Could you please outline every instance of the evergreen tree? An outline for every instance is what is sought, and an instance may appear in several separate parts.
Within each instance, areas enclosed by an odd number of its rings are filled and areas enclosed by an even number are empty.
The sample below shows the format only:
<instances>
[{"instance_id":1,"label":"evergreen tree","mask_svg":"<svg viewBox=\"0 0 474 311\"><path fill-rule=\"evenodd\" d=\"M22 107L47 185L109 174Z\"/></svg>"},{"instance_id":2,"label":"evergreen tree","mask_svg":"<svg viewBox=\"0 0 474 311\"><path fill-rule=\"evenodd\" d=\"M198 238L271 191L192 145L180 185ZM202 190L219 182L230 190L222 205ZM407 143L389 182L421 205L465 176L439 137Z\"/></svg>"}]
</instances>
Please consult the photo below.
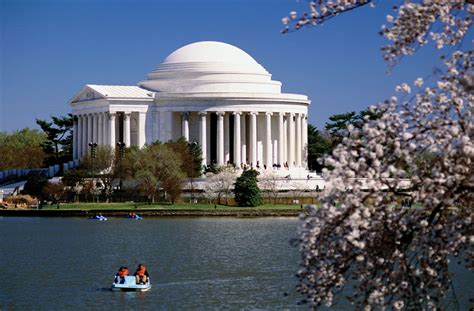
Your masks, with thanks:
<instances>
[{"instance_id":1,"label":"evergreen tree","mask_svg":"<svg viewBox=\"0 0 474 311\"><path fill-rule=\"evenodd\" d=\"M69 113L67 116L59 117L52 116L52 122L40 119L36 119L36 122L47 136L46 140L42 145L44 152L50 156L47 160L47 165L60 164L72 160L72 138L73 116Z\"/></svg>"},{"instance_id":2,"label":"evergreen tree","mask_svg":"<svg viewBox=\"0 0 474 311\"><path fill-rule=\"evenodd\" d=\"M23 194L28 194L32 196L40 196L40 198L43 194L43 188L47 185L48 181L48 178L43 176L40 174L30 174L28 177L27 181L24 186L24 188L22 191Z\"/></svg>"},{"instance_id":3,"label":"evergreen tree","mask_svg":"<svg viewBox=\"0 0 474 311\"><path fill-rule=\"evenodd\" d=\"M321 172L324 164L319 161L325 156L328 155L332 152L332 141L330 136L320 132L314 125L308 124L308 166L310 170L314 171Z\"/></svg>"},{"instance_id":4,"label":"evergreen tree","mask_svg":"<svg viewBox=\"0 0 474 311\"><path fill-rule=\"evenodd\" d=\"M243 172L240 177L238 177L235 183L234 188L235 200L239 206L246 207L255 207L261 205L263 202L260 190L257 183L257 178L258 172L252 169Z\"/></svg>"}]
</instances>

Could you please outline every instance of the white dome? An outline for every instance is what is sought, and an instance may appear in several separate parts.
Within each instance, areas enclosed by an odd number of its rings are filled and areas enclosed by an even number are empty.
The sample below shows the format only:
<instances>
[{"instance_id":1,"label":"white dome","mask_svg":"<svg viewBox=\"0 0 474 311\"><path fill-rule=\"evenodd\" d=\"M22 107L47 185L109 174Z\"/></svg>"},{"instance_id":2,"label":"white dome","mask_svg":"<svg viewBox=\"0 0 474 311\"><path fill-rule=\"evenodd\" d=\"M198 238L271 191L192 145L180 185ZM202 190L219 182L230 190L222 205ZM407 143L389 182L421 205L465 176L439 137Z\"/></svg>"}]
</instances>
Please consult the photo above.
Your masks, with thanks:
<instances>
[{"instance_id":1,"label":"white dome","mask_svg":"<svg viewBox=\"0 0 474 311\"><path fill-rule=\"evenodd\" d=\"M192 43L180 48L169 55L163 62L163 64L174 63L179 63L202 62L211 63L218 62L216 63L237 64L247 66L252 66L257 70L261 69L261 67L250 55L238 48L229 44L215 41L204 41L200 42Z\"/></svg>"},{"instance_id":2,"label":"white dome","mask_svg":"<svg viewBox=\"0 0 474 311\"><path fill-rule=\"evenodd\" d=\"M272 93L280 93L281 82L272 81L269 73L247 53L236 47L226 43L211 41L203 41L190 44L180 48L172 53L148 75L148 80L140 82L139 86L158 92L183 93L216 92Z\"/></svg>"}]
</instances>

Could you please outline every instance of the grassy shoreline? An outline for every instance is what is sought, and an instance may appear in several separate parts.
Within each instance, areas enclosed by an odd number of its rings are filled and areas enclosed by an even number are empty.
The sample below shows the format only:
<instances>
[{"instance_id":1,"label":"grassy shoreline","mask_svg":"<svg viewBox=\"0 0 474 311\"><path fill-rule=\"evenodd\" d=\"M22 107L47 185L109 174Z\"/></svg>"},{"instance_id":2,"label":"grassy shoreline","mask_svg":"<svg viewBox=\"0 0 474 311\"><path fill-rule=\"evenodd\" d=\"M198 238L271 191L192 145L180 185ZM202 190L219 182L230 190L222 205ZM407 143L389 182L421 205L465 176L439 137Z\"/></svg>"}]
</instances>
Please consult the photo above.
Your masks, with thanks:
<instances>
[{"instance_id":1,"label":"grassy shoreline","mask_svg":"<svg viewBox=\"0 0 474 311\"><path fill-rule=\"evenodd\" d=\"M188 203L170 204L154 204L126 202L127 203L68 203L60 204L59 208L55 205L44 206L40 209L0 209L0 216L4 216L51 217L89 217L97 213L101 213L108 217L125 217L128 212L132 211L146 217L297 217L301 213L306 211L301 204L296 204L288 205L280 204L276 205L268 204L256 207L243 207L212 204L192 204Z\"/></svg>"},{"instance_id":2,"label":"grassy shoreline","mask_svg":"<svg viewBox=\"0 0 474 311\"><path fill-rule=\"evenodd\" d=\"M172 210L179 210L186 209L190 210L213 209L241 210L258 209L260 210L265 209L275 210L284 209L301 209L301 204L267 204L256 207L240 207L231 205L213 204L203 204L181 203L172 204L164 203L157 203L153 204L143 203L125 202L123 203L63 203L59 205L59 210L135 210L151 210L156 209L161 210L165 209ZM57 205L48 205L42 207L42 210L58 210Z\"/></svg>"}]
</instances>

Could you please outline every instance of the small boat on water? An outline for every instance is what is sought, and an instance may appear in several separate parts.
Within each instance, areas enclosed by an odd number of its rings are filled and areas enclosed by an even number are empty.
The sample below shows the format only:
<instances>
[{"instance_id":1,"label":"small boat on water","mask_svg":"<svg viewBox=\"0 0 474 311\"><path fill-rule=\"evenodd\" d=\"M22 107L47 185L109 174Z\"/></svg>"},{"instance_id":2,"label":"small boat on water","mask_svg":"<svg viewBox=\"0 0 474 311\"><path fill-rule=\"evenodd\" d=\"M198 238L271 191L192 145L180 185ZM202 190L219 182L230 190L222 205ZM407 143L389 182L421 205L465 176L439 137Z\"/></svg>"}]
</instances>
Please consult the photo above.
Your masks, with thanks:
<instances>
[{"instance_id":1,"label":"small boat on water","mask_svg":"<svg viewBox=\"0 0 474 311\"><path fill-rule=\"evenodd\" d=\"M127 218L133 219L136 220L142 220L142 216L138 215L140 214L133 213L129 213L127 216Z\"/></svg>"},{"instance_id":2,"label":"small boat on water","mask_svg":"<svg viewBox=\"0 0 474 311\"><path fill-rule=\"evenodd\" d=\"M143 291L147 291L152 288L151 287L150 279L148 277L148 280L146 284L136 284L136 280L135 276L125 276L124 279L124 283L113 283L111 287L112 291L140 291L145 292Z\"/></svg>"},{"instance_id":3,"label":"small boat on water","mask_svg":"<svg viewBox=\"0 0 474 311\"><path fill-rule=\"evenodd\" d=\"M89 219L93 220L106 221L107 221L107 218L105 216L101 215L96 215L94 216L93 216Z\"/></svg>"}]
</instances>

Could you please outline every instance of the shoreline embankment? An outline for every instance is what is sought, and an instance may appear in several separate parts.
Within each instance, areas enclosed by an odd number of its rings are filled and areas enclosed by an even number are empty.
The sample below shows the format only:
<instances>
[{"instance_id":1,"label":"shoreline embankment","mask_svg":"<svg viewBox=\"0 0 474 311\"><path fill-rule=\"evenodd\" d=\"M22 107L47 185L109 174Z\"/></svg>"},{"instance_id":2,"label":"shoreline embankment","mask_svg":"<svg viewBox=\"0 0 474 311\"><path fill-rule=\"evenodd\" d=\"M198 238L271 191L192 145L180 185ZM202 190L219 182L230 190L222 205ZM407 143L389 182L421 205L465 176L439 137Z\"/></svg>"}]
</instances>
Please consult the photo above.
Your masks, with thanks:
<instances>
[{"instance_id":1,"label":"shoreline embankment","mask_svg":"<svg viewBox=\"0 0 474 311\"><path fill-rule=\"evenodd\" d=\"M134 211L145 217L235 217L242 218L265 217L297 217L307 209L265 209L251 208L247 209L243 208L239 209L221 209L142 209ZM89 210L68 210L60 209L56 210L52 209L0 209L0 217L84 217L88 218L100 213L107 217L126 217L130 210L93 209Z\"/></svg>"}]
</instances>

